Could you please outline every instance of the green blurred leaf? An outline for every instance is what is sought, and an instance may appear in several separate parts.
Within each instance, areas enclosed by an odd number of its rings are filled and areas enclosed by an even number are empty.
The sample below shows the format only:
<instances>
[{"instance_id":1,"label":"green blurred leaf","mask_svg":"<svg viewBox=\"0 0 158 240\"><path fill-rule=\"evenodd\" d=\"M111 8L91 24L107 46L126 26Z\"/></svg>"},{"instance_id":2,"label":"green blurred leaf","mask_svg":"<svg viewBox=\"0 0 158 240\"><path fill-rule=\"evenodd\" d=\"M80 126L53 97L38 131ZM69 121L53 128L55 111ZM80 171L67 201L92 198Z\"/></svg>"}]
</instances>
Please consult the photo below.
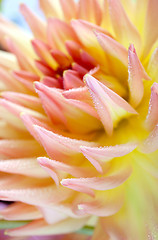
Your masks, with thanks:
<instances>
[{"instance_id":1,"label":"green blurred leaf","mask_svg":"<svg viewBox=\"0 0 158 240\"><path fill-rule=\"evenodd\" d=\"M2 0L0 0L0 12L2 9Z\"/></svg>"},{"instance_id":2,"label":"green blurred leaf","mask_svg":"<svg viewBox=\"0 0 158 240\"><path fill-rule=\"evenodd\" d=\"M30 222L31 221L12 221L0 220L0 229L9 229L18 227L23 226Z\"/></svg>"},{"instance_id":3,"label":"green blurred leaf","mask_svg":"<svg viewBox=\"0 0 158 240\"><path fill-rule=\"evenodd\" d=\"M90 236L93 235L94 229L93 227L86 226L84 227L75 233L81 234L88 235Z\"/></svg>"}]
</instances>

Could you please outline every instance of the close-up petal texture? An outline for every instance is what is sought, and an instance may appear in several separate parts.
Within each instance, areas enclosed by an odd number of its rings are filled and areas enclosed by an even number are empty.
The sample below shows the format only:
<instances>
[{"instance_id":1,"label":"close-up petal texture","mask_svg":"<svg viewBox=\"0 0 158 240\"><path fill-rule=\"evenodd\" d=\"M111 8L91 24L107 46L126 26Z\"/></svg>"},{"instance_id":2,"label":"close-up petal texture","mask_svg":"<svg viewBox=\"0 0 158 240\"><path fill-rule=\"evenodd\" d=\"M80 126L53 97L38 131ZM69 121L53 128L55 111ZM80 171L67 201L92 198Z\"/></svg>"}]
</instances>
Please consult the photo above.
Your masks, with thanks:
<instances>
[{"instance_id":1,"label":"close-up petal texture","mask_svg":"<svg viewBox=\"0 0 158 240\"><path fill-rule=\"evenodd\" d=\"M37 13L24 4L19 5L20 11L30 28L31 34L5 18L0 16L0 129L0 228L6 230L1 232L0 238L8 240L100 240L158 240L158 95L158 0L39 0L39 5L46 18L40 18Z\"/></svg>"}]
</instances>

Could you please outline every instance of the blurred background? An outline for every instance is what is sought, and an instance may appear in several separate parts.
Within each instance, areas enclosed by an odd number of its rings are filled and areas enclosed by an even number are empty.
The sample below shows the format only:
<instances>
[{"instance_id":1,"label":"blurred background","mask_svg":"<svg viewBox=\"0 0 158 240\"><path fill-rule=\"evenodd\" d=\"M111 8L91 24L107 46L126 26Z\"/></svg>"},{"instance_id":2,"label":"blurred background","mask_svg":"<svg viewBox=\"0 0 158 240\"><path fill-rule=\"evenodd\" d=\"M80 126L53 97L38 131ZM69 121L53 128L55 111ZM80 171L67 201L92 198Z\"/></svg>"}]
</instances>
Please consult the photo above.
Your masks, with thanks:
<instances>
[{"instance_id":1,"label":"blurred background","mask_svg":"<svg viewBox=\"0 0 158 240\"><path fill-rule=\"evenodd\" d=\"M38 0L0 0L0 6L1 14L3 14L6 18L11 20L12 21L21 26L29 31L28 25L27 24L22 16L19 11L19 4L21 3L25 3L38 14L43 17L44 17L38 5Z\"/></svg>"}]
</instances>

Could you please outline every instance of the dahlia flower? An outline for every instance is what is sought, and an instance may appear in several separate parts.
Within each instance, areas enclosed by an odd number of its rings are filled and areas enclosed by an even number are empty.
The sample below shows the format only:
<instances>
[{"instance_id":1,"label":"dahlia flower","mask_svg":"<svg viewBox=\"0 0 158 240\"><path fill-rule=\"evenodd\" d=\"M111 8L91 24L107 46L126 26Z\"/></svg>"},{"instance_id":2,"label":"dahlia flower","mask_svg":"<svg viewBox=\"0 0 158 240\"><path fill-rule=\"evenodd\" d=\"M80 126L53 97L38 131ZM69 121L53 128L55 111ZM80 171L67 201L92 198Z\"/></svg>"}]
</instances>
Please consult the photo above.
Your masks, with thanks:
<instances>
[{"instance_id":1,"label":"dahlia flower","mask_svg":"<svg viewBox=\"0 0 158 240\"><path fill-rule=\"evenodd\" d=\"M0 213L2 221L23 222L21 226L6 230L6 234L15 237L25 237L39 235L55 235L62 234L61 239L87 239L84 235L70 235L82 229L95 229L91 240L158 240L158 195L157 191L158 179L158 82L158 28L156 24L158 16L158 0L81 0L77 3L73 0L39 0L40 6L46 17L46 21L42 20L25 5L20 4L20 10L32 30L33 36L29 36L12 23L1 17L0 22L0 43L6 51L0 51L0 86L1 90L0 107L0 201L11 201Z\"/></svg>"}]
</instances>

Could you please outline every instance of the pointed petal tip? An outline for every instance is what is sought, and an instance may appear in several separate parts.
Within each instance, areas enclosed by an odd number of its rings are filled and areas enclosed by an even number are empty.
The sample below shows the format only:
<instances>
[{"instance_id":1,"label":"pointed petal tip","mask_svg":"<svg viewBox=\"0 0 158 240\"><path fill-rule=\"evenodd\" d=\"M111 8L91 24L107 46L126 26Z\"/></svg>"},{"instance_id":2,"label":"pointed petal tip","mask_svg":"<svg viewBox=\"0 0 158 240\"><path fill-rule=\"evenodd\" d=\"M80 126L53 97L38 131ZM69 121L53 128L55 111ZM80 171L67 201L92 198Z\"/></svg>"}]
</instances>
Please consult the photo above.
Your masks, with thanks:
<instances>
[{"instance_id":1,"label":"pointed petal tip","mask_svg":"<svg viewBox=\"0 0 158 240\"><path fill-rule=\"evenodd\" d=\"M151 88L151 91L153 91L158 94L158 83L156 82L154 82Z\"/></svg>"},{"instance_id":2,"label":"pointed petal tip","mask_svg":"<svg viewBox=\"0 0 158 240\"><path fill-rule=\"evenodd\" d=\"M81 184L81 187L80 184L74 184L72 180L71 182L71 178L67 179L62 179L60 182L62 186L72 189L76 191L82 192L92 197L93 199L95 196L95 194L93 190L87 187L84 188Z\"/></svg>"},{"instance_id":3,"label":"pointed petal tip","mask_svg":"<svg viewBox=\"0 0 158 240\"><path fill-rule=\"evenodd\" d=\"M33 85L36 92L39 90L39 91L42 90L42 87L45 87L44 84L40 83L42 82L35 81L34 83L33 81Z\"/></svg>"},{"instance_id":4,"label":"pointed petal tip","mask_svg":"<svg viewBox=\"0 0 158 240\"><path fill-rule=\"evenodd\" d=\"M130 51L136 54L136 49L135 49L133 44L130 44L129 48L129 52Z\"/></svg>"},{"instance_id":5,"label":"pointed petal tip","mask_svg":"<svg viewBox=\"0 0 158 240\"><path fill-rule=\"evenodd\" d=\"M45 157L40 157L36 159L38 160L37 161L42 168L49 174L54 181L57 187L59 187L59 183L60 184L58 175L54 169L51 169L47 164Z\"/></svg>"},{"instance_id":6,"label":"pointed petal tip","mask_svg":"<svg viewBox=\"0 0 158 240\"><path fill-rule=\"evenodd\" d=\"M27 6L23 3L20 3L19 6L19 8L21 12L26 9Z\"/></svg>"},{"instance_id":7,"label":"pointed petal tip","mask_svg":"<svg viewBox=\"0 0 158 240\"><path fill-rule=\"evenodd\" d=\"M138 58L136 50L134 46L135 45L131 43L128 50L128 54L131 59L131 54L134 54L134 57L137 58ZM144 72L141 68L143 77L145 80L151 80L151 79L145 71L144 69Z\"/></svg>"},{"instance_id":8,"label":"pointed petal tip","mask_svg":"<svg viewBox=\"0 0 158 240\"><path fill-rule=\"evenodd\" d=\"M89 158L88 156L88 159L87 156L90 150L88 150L90 149L84 146L81 146L80 149L84 156L86 157L96 169L99 173L103 174L103 170L101 164L93 159L94 158Z\"/></svg>"}]
</instances>

